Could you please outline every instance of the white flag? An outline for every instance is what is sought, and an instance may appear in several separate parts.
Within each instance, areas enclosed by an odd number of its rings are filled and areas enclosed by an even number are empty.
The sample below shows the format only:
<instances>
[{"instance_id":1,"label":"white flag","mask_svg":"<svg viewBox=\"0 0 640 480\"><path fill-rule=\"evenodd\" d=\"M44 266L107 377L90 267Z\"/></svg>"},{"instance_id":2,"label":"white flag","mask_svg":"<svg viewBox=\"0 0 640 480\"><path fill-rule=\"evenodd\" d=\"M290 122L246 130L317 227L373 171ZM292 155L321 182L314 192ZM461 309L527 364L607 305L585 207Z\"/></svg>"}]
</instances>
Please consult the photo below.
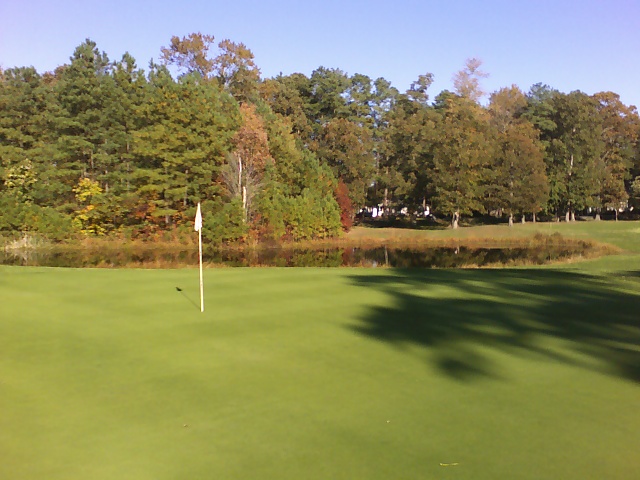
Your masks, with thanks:
<instances>
[{"instance_id":1,"label":"white flag","mask_svg":"<svg viewBox=\"0 0 640 480\"><path fill-rule=\"evenodd\" d=\"M198 203L196 215L195 220L195 225L194 227L195 231L200 231L202 228L202 219L200 203Z\"/></svg>"}]
</instances>

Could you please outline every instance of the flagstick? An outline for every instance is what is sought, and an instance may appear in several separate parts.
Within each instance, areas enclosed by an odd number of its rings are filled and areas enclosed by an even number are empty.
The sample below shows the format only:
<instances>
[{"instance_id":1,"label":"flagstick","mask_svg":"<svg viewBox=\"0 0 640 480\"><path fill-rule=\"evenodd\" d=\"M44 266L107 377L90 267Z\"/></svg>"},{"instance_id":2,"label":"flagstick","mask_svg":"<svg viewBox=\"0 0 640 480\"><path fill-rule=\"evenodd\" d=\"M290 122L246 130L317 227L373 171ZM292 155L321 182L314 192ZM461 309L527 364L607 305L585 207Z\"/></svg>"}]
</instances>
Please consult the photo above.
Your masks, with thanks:
<instances>
[{"instance_id":1,"label":"flagstick","mask_svg":"<svg viewBox=\"0 0 640 480\"><path fill-rule=\"evenodd\" d=\"M201 206L198 202L194 226L195 230L199 233L199 262L200 284L200 300L201 312L204 312L204 306L203 283L203 279L202 256L202 223Z\"/></svg>"},{"instance_id":2,"label":"flagstick","mask_svg":"<svg viewBox=\"0 0 640 480\"><path fill-rule=\"evenodd\" d=\"M201 312L204 312L204 307L203 284L203 278L202 255L202 231L201 229L198 231L199 235L199 260L200 282L200 296Z\"/></svg>"}]
</instances>

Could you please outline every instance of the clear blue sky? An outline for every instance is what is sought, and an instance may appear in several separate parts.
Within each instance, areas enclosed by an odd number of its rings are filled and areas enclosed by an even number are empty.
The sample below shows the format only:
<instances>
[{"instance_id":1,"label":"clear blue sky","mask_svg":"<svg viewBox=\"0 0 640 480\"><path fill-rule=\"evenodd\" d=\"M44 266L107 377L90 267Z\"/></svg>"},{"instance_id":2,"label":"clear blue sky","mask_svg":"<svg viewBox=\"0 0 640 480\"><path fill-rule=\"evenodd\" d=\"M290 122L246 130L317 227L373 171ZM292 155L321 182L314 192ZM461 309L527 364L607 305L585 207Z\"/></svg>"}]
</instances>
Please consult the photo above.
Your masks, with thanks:
<instances>
[{"instance_id":1,"label":"clear blue sky","mask_svg":"<svg viewBox=\"0 0 640 480\"><path fill-rule=\"evenodd\" d=\"M32 65L42 73L67 62L73 51L85 38L91 38L113 61L129 50L141 67L147 68L150 59L157 59L161 47L168 44L171 36L200 32L245 43L253 52L264 77L299 72L309 75L319 66L339 68L350 74L362 73L374 78L382 76L403 92L421 74L429 72L436 76L430 93L432 98L441 90L452 88L451 78L470 56L480 58L489 77L482 85L490 92L515 83L526 92L533 83L543 82L566 93L578 89L590 94L609 89L621 95L623 103L640 106L640 0L541 0L533 1L503 0L383 0L285 0L281 1L227 0L170 1L166 0L0 0L0 65L4 68Z\"/></svg>"}]
</instances>

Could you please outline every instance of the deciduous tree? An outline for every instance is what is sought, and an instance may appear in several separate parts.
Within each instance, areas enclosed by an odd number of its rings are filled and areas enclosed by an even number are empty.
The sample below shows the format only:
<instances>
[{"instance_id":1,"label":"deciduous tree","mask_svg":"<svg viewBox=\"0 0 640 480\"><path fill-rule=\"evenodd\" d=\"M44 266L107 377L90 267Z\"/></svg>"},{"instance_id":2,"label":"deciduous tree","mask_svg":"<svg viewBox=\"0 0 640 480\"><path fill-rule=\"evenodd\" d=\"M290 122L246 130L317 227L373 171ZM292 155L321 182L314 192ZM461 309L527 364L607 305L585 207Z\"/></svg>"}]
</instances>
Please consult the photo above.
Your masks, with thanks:
<instances>
[{"instance_id":1,"label":"deciduous tree","mask_svg":"<svg viewBox=\"0 0 640 480\"><path fill-rule=\"evenodd\" d=\"M599 208L610 208L616 212L616 220L619 208L624 205L628 198L628 194L625 188L625 181L629 175L638 142L640 121L636 108L624 105L620 100L620 96L612 92L602 92L594 95L602 122L601 138L603 142L603 149L599 162L600 176L600 190L598 194L599 206L597 218L599 218Z\"/></svg>"},{"instance_id":2,"label":"deciduous tree","mask_svg":"<svg viewBox=\"0 0 640 480\"><path fill-rule=\"evenodd\" d=\"M470 100L464 97L448 96L439 112L440 116L436 126L437 130L433 145L433 169L430 181L430 188L434 207L440 212L451 215L453 229L458 227L460 216L483 210L483 196L488 170L493 153L493 144L489 136L488 123L481 108Z\"/></svg>"},{"instance_id":3,"label":"deciduous tree","mask_svg":"<svg viewBox=\"0 0 640 480\"><path fill-rule=\"evenodd\" d=\"M457 94L474 102L478 102L485 95L485 91L481 87L480 82L482 78L487 78L489 75L485 72L481 70L482 61L476 58L468 58L465 63L465 67L454 75L453 80L454 88Z\"/></svg>"},{"instance_id":4,"label":"deciduous tree","mask_svg":"<svg viewBox=\"0 0 640 480\"><path fill-rule=\"evenodd\" d=\"M513 225L514 214L522 214L524 220L525 212L532 212L534 221L536 215L545 205L548 198L548 182L546 177L544 159L544 149L538 138L538 133L530 122L521 116L528 103L525 96L516 86L498 91L491 95L489 110L496 148L488 174L485 195L485 206L489 209L497 209L506 212L509 218L509 226Z\"/></svg>"},{"instance_id":5,"label":"deciduous tree","mask_svg":"<svg viewBox=\"0 0 640 480\"><path fill-rule=\"evenodd\" d=\"M215 62L210 56L209 51L215 40L213 35L207 35L199 33L192 33L184 37L172 36L169 46L161 48L161 61L166 65L172 65L177 67L181 74L198 73L201 77L206 79L211 77L214 71Z\"/></svg>"}]
</instances>

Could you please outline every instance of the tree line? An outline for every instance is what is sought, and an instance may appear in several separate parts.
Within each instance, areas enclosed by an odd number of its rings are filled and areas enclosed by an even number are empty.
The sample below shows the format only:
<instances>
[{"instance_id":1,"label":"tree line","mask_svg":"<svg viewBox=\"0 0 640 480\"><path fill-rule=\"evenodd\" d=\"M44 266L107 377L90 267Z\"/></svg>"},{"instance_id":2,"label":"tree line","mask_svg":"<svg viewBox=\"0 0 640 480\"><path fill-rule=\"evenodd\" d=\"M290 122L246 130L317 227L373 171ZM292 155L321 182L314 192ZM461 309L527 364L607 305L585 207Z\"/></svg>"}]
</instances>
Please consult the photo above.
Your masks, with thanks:
<instances>
[{"instance_id":1,"label":"tree line","mask_svg":"<svg viewBox=\"0 0 640 480\"><path fill-rule=\"evenodd\" d=\"M589 95L578 91L563 93L539 83L525 93L514 85L494 92L483 106L481 62L471 58L454 78L454 89L430 97L431 73L422 75L402 94L386 80L320 66L309 76L298 73L262 79L252 53L244 44L197 33L172 39L144 72L129 53L113 62L89 39L76 48L68 63L42 75L30 66L0 70L0 233L30 232L60 240L76 234L152 238L191 228L196 202L202 202L207 240L218 243L249 239L306 239L332 237L349 228L361 208L376 206L386 215L402 211L421 214L427 211L448 219L455 228L462 216L492 214L509 220L543 215L572 220L578 212L616 211L639 200L640 194L640 121L635 107L625 105L613 91Z\"/></svg>"}]
</instances>

